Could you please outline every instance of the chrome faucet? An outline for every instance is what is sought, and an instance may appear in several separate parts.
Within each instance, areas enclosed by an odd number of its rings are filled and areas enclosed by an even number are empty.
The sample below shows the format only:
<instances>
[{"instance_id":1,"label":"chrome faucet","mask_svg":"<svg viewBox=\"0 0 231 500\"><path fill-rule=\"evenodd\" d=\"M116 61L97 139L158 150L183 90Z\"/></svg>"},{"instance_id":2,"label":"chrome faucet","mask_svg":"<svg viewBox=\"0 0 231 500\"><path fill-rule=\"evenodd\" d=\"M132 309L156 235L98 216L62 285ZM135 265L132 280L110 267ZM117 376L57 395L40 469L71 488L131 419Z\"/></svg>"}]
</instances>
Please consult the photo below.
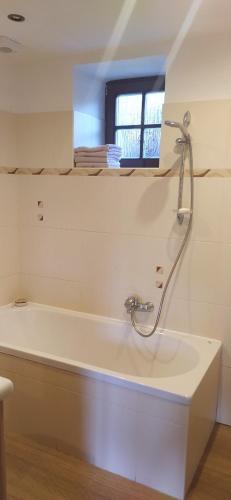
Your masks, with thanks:
<instances>
[{"instance_id":1,"label":"chrome faucet","mask_svg":"<svg viewBox=\"0 0 231 500\"><path fill-rule=\"evenodd\" d=\"M124 304L125 307L127 311L127 313L131 313L135 311L146 312L151 312L154 310L154 306L152 302L150 302L142 303L138 297L136 296L131 296L127 298Z\"/></svg>"}]
</instances>

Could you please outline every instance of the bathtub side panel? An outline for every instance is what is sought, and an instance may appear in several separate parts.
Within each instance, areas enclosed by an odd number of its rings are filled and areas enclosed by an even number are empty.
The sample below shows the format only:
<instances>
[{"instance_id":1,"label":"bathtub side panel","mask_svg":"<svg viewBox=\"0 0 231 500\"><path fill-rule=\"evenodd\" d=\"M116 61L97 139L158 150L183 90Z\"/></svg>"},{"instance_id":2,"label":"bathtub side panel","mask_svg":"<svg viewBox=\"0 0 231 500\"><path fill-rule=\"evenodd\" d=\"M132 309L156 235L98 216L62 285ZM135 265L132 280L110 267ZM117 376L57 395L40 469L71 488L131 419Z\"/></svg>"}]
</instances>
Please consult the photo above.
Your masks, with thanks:
<instances>
[{"instance_id":1,"label":"bathtub side panel","mask_svg":"<svg viewBox=\"0 0 231 500\"><path fill-rule=\"evenodd\" d=\"M74 392L56 385L22 376L24 375L5 371L14 380L15 388L14 396L7 401L6 408L7 431L25 435L39 442L50 445L79 457L91 463L128 478L135 480L135 462L136 412L128 407L110 402L106 402L103 398L82 393Z\"/></svg>"},{"instance_id":2,"label":"bathtub side panel","mask_svg":"<svg viewBox=\"0 0 231 500\"><path fill-rule=\"evenodd\" d=\"M13 397L8 400L6 406L8 431L28 435L34 439L77 455L87 461L107 470L181 498L181 493L184 487L184 476L186 449L186 426L188 407L138 392L60 370L4 354L0 354L0 364L2 373L14 380L15 388Z\"/></svg>"},{"instance_id":3,"label":"bathtub side panel","mask_svg":"<svg viewBox=\"0 0 231 500\"><path fill-rule=\"evenodd\" d=\"M138 443L136 465L136 481L153 489L180 500L184 500L184 494L187 441L187 425L177 425L170 420L157 418L150 414L144 413L140 413L139 418L139 426Z\"/></svg>"},{"instance_id":4,"label":"bathtub side panel","mask_svg":"<svg viewBox=\"0 0 231 500\"><path fill-rule=\"evenodd\" d=\"M210 436L215 424L218 400L218 396L220 372L220 351L219 351L207 371L193 398L192 404L190 408L189 418L187 451L186 484L186 492L190 485L201 458L204 452Z\"/></svg>"}]
</instances>

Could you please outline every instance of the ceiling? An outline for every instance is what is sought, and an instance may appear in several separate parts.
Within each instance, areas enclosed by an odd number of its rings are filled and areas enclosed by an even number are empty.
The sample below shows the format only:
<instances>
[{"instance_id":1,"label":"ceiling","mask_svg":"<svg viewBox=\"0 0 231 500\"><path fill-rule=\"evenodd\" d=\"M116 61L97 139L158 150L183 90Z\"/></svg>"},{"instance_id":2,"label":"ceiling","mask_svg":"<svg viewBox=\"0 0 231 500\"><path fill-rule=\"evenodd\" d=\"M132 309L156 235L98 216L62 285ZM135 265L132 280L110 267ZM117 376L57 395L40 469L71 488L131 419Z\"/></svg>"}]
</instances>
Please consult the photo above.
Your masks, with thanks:
<instances>
[{"instance_id":1,"label":"ceiling","mask_svg":"<svg viewBox=\"0 0 231 500\"><path fill-rule=\"evenodd\" d=\"M95 59L89 56L103 55L106 49L105 58L112 56L119 45L122 54L125 47L137 52L137 56L167 53L177 35L188 12L193 5L195 17L190 29L192 34L208 34L219 33L230 30L231 6L230 0L0 0L0 36L7 36L21 43L23 47L19 54L1 54L1 58L18 58L23 61L55 57L82 56L82 61L86 55L90 61ZM25 23L15 23L7 19L7 13L22 13L26 18Z\"/></svg>"},{"instance_id":2,"label":"ceiling","mask_svg":"<svg viewBox=\"0 0 231 500\"><path fill-rule=\"evenodd\" d=\"M165 74L165 58L161 56L150 56L146 57L129 59L111 61L110 63L104 62L101 63L81 64L76 65L74 71L74 75L76 75L76 80L78 80L79 74L80 72L93 79L97 78L104 81L125 78L132 78L146 76L153 76L153 74Z\"/></svg>"}]
</instances>

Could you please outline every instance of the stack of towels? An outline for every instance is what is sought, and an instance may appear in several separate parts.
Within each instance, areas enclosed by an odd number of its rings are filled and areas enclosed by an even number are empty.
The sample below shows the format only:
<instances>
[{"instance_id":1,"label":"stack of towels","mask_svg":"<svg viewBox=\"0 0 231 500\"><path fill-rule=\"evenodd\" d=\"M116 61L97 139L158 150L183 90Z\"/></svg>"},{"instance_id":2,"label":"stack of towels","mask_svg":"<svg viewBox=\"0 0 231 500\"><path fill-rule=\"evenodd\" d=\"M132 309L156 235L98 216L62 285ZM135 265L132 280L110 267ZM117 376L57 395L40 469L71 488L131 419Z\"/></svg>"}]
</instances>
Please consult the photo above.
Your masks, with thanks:
<instances>
[{"instance_id":1,"label":"stack of towels","mask_svg":"<svg viewBox=\"0 0 231 500\"><path fill-rule=\"evenodd\" d=\"M85 167L90 168L94 167L99 168L119 168L122 151L120 147L114 144L109 144L96 147L79 147L75 148L74 153L74 160L75 166L81 168Z\"/></svg>"}]
</instances>

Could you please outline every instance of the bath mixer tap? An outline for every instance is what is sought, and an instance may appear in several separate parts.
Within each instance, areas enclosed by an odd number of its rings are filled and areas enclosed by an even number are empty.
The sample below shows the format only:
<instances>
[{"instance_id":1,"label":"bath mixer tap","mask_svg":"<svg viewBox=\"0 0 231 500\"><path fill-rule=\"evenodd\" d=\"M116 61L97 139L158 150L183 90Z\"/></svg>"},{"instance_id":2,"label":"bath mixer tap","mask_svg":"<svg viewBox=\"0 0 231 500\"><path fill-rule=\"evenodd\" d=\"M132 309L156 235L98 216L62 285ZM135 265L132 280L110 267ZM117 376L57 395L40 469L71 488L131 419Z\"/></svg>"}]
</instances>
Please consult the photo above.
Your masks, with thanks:
<instances>
[{"instance_id":1,"label":"bath mixer tap","mask_svg":"<svg viewBox=\"0 0 231 500\"><path fill-rule=\"evenodd\" d=\"M144 303L140 301L140 299L136 296L131 296L127 298L124 304L125 307L127 311L127 313L130 313L134 311L147 312L151 312L154 310L154 306L152 302L148 302Z\"/></svg>"}]
</instances>

